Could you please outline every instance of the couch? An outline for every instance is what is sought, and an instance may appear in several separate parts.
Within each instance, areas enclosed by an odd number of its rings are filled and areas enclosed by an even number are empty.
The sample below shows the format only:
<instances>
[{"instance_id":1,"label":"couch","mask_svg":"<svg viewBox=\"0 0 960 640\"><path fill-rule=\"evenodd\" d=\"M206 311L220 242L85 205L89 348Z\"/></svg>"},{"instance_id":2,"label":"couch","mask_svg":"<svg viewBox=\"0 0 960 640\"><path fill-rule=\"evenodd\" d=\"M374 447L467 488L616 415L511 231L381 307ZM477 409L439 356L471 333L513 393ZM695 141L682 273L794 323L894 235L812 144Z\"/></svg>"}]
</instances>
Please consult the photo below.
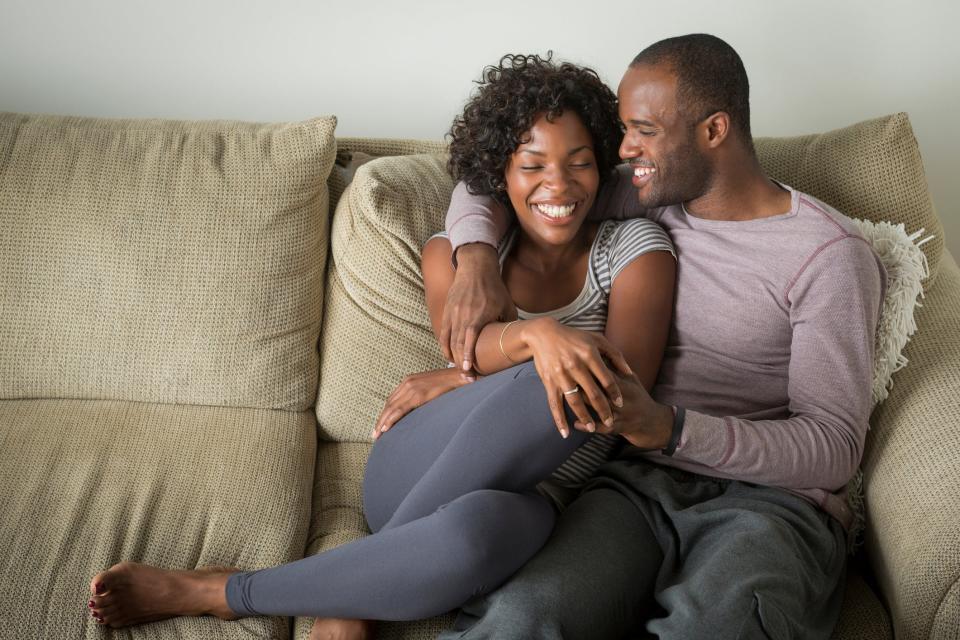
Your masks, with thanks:
<instances>
[{"instance_id":1,"label":"couch","mask_svg":"<svg viewBox=\"0 0 960 640\"><path fill-rule=\"evenodd\" d=\"M182 569L217 564L256 569L318 553L367 534L361 508L361 482L373 421L392 387L407 373L442 365L423 302L418 253L425 238L440 228L451 188L442 142L335 137L335 117L293 123L185 122L0 114L0 602L0 638L306 638L312 620L179 618L117 631L97 627L85 610L90 579L97 572L125 559ZM889 396L874 410L863 463L866 527L863 542L851 561L837 639L960 638L960 268L944 247L943 232L929 197L918 147L905 114L895 114L819 135L757 139L758 152L768 173L857 217L897 222L935 237L922 247L929 269L916 318L918 329L903 353L909 364L895 374ZM453 619L449 614L432 620L378 625L381 638L432 638Z\"/></svg>"}]
</instances>

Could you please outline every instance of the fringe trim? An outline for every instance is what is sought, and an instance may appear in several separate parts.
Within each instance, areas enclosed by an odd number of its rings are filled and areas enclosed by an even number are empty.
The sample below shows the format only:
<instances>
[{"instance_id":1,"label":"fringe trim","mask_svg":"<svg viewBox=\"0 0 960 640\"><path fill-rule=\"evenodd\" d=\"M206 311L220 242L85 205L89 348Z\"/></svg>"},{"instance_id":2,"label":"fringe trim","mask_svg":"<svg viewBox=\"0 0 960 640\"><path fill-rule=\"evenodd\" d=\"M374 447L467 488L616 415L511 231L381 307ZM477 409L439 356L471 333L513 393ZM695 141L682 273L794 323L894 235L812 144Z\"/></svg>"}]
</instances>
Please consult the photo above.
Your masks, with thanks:
<instances>
[{"instance_id":1,"label":"fringe trim","mask_svg":"<svg viewBox=\"0 0 960 640\"><path fill-rule=\"evenodd\" d=\"M872 245L887 273L887 285L876 336L872 397L874 407L887 398L893 385L893 374L906 366L909 362L901 352L917 328L914 316L916 307L922 306L918 298L923 298L922 281L929 276L929 266L925 255L920 247L935 236L929 235L923 238L924 228L908 235L903 224L853 219L860 233ZM852 555L862 544L866 520L863 470L859 469L847 486L847 503L855 517L848 533L848 550Z\"/></svg>"}]
</instances>

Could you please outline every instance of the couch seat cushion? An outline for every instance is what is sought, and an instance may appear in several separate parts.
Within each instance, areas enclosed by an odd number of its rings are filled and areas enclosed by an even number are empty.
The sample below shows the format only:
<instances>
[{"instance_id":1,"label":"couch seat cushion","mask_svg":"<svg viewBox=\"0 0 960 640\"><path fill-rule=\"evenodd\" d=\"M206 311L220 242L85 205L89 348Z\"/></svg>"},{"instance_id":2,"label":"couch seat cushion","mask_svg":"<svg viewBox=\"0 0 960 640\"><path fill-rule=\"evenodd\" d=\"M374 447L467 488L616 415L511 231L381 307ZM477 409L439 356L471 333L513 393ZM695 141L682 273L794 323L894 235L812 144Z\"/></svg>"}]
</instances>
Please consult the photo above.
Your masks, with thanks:
<instances>
[{"instance_id":1,"label":"couch seat cushion","mask_svg":"<svg viewBox=\"0 0 960 640\"><path fill-rule=\"evenodd\" d=\"M2 632L11 638L104 638L104 632L91 621L86 611L89 583L94 574L120 561L129 560L180 569L216 565L262 568L302 557L308 526L316 440L313 413L87 400L10 400L0 402L0 598L6 605ZM252 618L239 623L226 623L209 617L175 619L134 628L126 638L286 638L288 620L276 618Z\"/></svg>"}]
</instances>

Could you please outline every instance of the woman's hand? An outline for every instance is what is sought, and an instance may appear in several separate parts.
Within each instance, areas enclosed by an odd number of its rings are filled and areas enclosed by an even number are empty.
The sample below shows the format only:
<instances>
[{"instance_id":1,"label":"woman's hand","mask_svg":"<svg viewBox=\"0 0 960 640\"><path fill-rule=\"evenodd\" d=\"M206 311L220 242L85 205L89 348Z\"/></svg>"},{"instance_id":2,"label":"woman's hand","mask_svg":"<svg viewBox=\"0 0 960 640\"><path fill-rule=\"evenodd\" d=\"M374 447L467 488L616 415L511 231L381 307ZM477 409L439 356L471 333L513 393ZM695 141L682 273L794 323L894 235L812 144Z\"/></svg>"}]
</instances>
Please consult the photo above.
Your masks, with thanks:
<instances>
[{"instance_id":1,"label":"woman's hand","mask_svg":"<svg viewBox=\"0 0 960 640\"><path fill-rule=\"evenodd\" d=\"M458 266L454 279L448 290L442 316L439 344L444 357L467 373L476 366L475 349L481 331L486 324L499 320L511 320L517 317L516 309L501 277L496 250L490 245L476 243L463 246L457 252Z\"/></svg>"},{"instance_id":2,"label":"woman's hand","mask_svg":"<svg viewBox=\"0 0 960 640\"><path fill-rule=\"evenodd\" d=\"M405 415L420 406L446 392L473 381L456 368L445 368L408 375L392 392L378 418L372 436L375 441Z\"/></svg>"},{"instance_id":3,"label":"woman's hand","mask_svg":"<svg viewBox=\"0 0 960 640\"><path fill-rule=\"evenodd\" d=\"M621 352L617 349L601 334L568 327L551 318L540 318L524 323L522 339L532 352L534 363L546 390L549 405L558 429L565 439L569 434L563 403L567 403L577 417L577 429L594 432L598 427L587 409L591 406L606 428L612 427L614 418L610 403L618 407L623 407L622 395L615 376L604 362L604 357L624 375L633 375L632 370Z\"/></svg>"}]
</instances>

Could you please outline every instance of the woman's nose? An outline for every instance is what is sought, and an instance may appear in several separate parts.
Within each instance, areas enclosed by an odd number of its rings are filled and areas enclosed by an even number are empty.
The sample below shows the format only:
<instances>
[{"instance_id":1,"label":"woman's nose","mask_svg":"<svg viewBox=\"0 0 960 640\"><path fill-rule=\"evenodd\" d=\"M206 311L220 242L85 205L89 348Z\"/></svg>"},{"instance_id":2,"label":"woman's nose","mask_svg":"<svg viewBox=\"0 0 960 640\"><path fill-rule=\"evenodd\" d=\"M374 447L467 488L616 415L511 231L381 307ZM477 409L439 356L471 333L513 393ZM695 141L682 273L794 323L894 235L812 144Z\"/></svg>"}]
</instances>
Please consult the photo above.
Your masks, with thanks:
<instances>
[{"instance_id":1,"label":"woman's nose","mask_svg":"<svg viewBox=\"0 0 960 640\"><path fill-rule=\"evenodd\" d=\"M568 170L564 167L555 167L548 170L545 179L546 186L552 190L560 192L564 190L569 186L570 180L570 175Z\"/></svg>"}]
</instances>

